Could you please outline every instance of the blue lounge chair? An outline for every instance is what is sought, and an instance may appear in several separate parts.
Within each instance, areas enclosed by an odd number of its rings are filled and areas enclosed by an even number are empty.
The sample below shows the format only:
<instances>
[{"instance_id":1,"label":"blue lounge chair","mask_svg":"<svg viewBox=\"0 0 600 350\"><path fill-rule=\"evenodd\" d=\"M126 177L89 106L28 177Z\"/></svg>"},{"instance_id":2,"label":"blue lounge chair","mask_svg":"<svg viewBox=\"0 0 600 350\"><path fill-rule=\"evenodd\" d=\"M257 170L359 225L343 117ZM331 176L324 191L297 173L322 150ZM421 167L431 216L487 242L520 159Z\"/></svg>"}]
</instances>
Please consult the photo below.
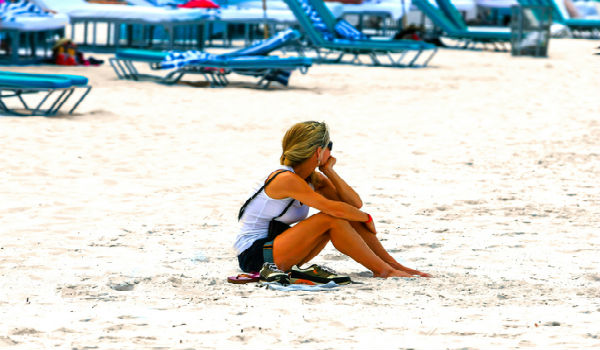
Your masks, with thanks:
<instances>
[{"instance_id":1,"label":"blue lounge chair","mask_svg":"<svg viewBox=\"0 0 600 350\"><path fill-rule=\"evenodd\" d=\"M511 38L511 33L509 28L498 27L486 28L478 27L480 28L470 27L466 26L460 14L451 14L455 11L458 12L454 6L446 0L438 1L439 9L426 0L413 0L413 4L431 20L436 27L440 28L442 32L442 36L456 40L461 43L463 48L472 48L479 44L485 48L490 45L497 51L507 51ZM448 14L444 13L445 8Z\"/></svg>"},{"instance_id":2,"label":"blue lounge chair","mask_svg":"<svg viewBox=\"0 0 600 350\"><path fill-rule=\"evenodd\" d=\"M571 31L575 37L586 37L586 33L588 37L600 38L600 19L570 18L566 18L561 10L554 0L518 0L520 5L531 6L531 5L548 6L552 8L552 15L553 21L567 26Z\"/></svg>"},{"instance_id":3,"label":"blue lounge chair","mask_svg":"<svg viewBox=\"0 0 600 350\"><path fill-rule=\"evenodd\" d=\"M393 67L412 66L426 66L438 50L435 46L424 42L409 40L378 40L370 39L346 22L338 22L321 0L284 0L296 17L300 26L306 35L310 48L315 50L320 61L330 63L339 63L343 62L357 64L365 64L360 60L361 55L366 55L371 59L371 63L376 66L388 65ZM419 58L424 51L432 51L423 61L418 62ZM343 61L344 56L348 54L352 55L351 61ZM382 56L389 60L389 64L384 64L381 60ZM391 54L400 54L396 59ZM336 34L340 36L345 38L336 38ZM328 58L333 55L333 59ZM404 60L408 56L408 61Z\"/></svg>"},{"instance_id":4,"label":"blue lounge chair","mask_svg":"<svg viewBox=\"0 0 600 350\"><path fill-rule=\"evenodd\" d=\"M10 64L35 63L49 56L51 44L55 39L64 36L64 28L68 23L68 19L65 15L45 13L42 9L34 4L26 2L10 3L5 2L0 5L0 38L10 41L10 45L7 45L5 58L0 56L0 61Z\"/></svg>"},{"instance_id":5,"label":"blue lounge chair","mask_svg":"<svg viewBox=\"0 0 600 350\"><path fill-rule=\"evenodd\" d=\"M0 115L19 116L32 116L36 115L45 116L52 116L57 114L57 113L73 95L76 89L81 89L84 91L76 102L67 113L72 114L92 88L88 84L88 79L84 76L60 74L35 74L0 71ZM35 107L31 106L32 102L26 103L30 95L43 93L41 100L35 102ZM14 107L7 101L10 99L18 101L18 107Z\"/></svg>"},{"instance_id":6,"label":"blue lounge chair","mask_svg":"<svg viewBox=\"0 0 600 350\"><path fill-rule=\"evenodd\" d=\"M178 83L185 74L200 74L209 82L211 87L222 87L228 85L227 74L234 73L255 76L260 78L257 84L260 87L268 87L274 80L287 86L287 78L290 72L298 68L304 74L312 64L312 60L305 57L294 57L280 58L276 56L265 56L268 54L283 47L295 44L300 36L296 30L288 30L277 34L272 37L245 48L225 54L215 55L199 52L162 52L134 49L126 49L117 51L115 57L108 60L120 79L142 80L149 79L168 84ZM140 74L134 63L148 63L153 71L167 70L167 75L153 74Z\"/></svg>"},{"instance_id":7,"label":"blue lounge chair","mask_svg":"<svg viewBox=\"0 0 600 350\"><path fill-rule=\"evenodd\" d=\"M104 46L118 48L121 44L121 40L125 38L129 46L133 41L132 29L134 25L141 25L148 33L152 33L156 28L162 28L165 35L159 43L165 45L167 49L171 49L176 45L175 34L176 28L188 28L201 25L218 15L214 10L200 9L179 9L132 5L89 3L83 0L35 0L47 8L68 15L71 23L71 39L81 47L89 46L96 47ZM97 34L98 24L107 23L106 42L100 42ZM83 26L83 40L79 40L79 36L76 36L76 28L79 24ZM154 41L144 37L144 45L155 45ZM203 42L201 38L195 42L201 47ZM89 32L91 32L92 41L88 42Z\"/></svg>"}]
</instances>

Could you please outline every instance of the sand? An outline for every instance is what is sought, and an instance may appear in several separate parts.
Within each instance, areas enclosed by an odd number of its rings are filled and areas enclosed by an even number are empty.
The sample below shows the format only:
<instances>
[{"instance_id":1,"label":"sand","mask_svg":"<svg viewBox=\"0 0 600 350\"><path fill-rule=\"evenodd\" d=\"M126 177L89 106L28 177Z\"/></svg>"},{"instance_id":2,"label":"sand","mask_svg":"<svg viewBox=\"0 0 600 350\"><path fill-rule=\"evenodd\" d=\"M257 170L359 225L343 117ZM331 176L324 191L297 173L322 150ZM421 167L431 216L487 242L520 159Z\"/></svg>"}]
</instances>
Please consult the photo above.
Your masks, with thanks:
<instances>
[{"instance_id":1,"label":"sand","mask_svg":"<svg viewBox=\"0 0 600 350\"><path fill-rule=\"evenodd\" d=\"M366 348L591 348L600 346L600 190L597 183L600 176L600 56L593 56L599 41L552 39L549 58L513 57L504 53L442 49L425 70L316 65L305 75L293 74L290 88L252 89L248 79L221 90L117 80L109 65L98 67L8 67L13 71L85 74L95 88L73 116L14 118L0 117L0 346L15 349L49 348L70 349L179 349L248 347L325 349ZM323 120L330 125L338 172L361 194L367 211L373 214L383 244L402 262L436 275L430 279L376 279L365 268L328 246L314 261L350 275L358 283L326 292L280 292L251 285L228 285L225 277L240 273L232 246L238 227L236 212L257 182L278 165L282 133L296 121Z\"/></svg>"}]
</instances>

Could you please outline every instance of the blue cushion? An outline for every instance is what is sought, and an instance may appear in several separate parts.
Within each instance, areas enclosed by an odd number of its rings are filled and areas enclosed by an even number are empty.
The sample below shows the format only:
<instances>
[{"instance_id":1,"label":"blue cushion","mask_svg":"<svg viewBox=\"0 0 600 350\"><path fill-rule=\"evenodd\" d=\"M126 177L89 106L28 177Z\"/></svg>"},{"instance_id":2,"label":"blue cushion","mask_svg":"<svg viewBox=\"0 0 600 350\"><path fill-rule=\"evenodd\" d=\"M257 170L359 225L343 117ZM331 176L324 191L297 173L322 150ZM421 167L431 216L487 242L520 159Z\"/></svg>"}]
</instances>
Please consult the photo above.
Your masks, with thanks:
<instances>
[{"instance_id":1,"label":"blue cushion","mask_svg":"<svg viewBox=\"0 0 600 350\"><path fill-rule=\"evenodd\" d=\"M350 40L365 40L369 38L364 34L358 30L345 20L341 18L335 26L336 33L342 38Z\"/></svg>"},{"instance_id":2,"label":"blue cushion","mask_svg":"<svg viewBox=\"0 0 600 350\"><path fill-rule=\"evenodd\" d=\"M67 78L62 78L51 75L47 76L39 74L29 74L25 73L13 74L5 72L0 72L0 87L25 88L39 88L46 89L69 88L73 86L72 82Z\"/></svg>"}]
</instances>

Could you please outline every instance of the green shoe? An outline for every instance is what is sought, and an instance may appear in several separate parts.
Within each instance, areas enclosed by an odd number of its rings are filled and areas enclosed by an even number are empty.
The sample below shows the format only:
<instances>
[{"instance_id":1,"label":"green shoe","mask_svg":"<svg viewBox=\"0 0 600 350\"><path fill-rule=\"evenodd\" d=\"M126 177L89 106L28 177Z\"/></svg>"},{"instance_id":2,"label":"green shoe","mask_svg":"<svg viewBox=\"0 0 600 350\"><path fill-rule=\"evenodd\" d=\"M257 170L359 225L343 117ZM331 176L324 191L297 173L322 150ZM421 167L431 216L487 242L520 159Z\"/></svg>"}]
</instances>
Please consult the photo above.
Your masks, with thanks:
<instances>
[{"instance_id":1,"label":"green shoe","mask_svg":"<svg viewBox=\"0 0 600 350\"><path fill-rule=\"evenodd\" d=\"M349 276L338 275L335 271L331 269L324 266L320 266L316 264L314 264L309 267L305 269L301 269L296 265L292 267L291 272L291 278L303 279L315 282L324 284L328 283L332 281L338 284L348 284L352 282Z\"/></svg>"},{"instance_id":2,"label":"green shoe","mask_svg":"<svg viewBox=\"0 0 600 350\"><path fill-rule=\"evenodd\" d=\"M262 267L260 271L260 280L268 282L276 282L281 284L286 285L290 284L290 282L288 274L279 269L274 263L265 262Z\"/></svg>"}]
</instances>

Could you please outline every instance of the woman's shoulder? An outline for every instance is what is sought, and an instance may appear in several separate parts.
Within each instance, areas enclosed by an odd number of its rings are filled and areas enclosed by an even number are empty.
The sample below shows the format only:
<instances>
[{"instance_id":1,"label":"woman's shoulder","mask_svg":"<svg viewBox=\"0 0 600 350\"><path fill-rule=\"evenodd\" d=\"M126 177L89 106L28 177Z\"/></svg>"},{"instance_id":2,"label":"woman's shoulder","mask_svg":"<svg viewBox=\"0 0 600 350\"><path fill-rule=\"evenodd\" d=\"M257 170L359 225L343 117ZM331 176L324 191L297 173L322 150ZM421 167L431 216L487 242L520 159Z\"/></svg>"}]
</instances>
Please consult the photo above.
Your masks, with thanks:
<instances>
[{"instance_id":1,"label":"woman's shoulder","mask_svg":"<svg viewBox=\"0 0 600 350\"><path fill-rule=\"evenodd\" d=\"M275 177L281 178L282 177L289 176L294 173L294 172L293 168L286 166L280 166L280 167L270 172L267 177L265 181L269 181L271 179Z\"/></svg>"}]
</instances>

